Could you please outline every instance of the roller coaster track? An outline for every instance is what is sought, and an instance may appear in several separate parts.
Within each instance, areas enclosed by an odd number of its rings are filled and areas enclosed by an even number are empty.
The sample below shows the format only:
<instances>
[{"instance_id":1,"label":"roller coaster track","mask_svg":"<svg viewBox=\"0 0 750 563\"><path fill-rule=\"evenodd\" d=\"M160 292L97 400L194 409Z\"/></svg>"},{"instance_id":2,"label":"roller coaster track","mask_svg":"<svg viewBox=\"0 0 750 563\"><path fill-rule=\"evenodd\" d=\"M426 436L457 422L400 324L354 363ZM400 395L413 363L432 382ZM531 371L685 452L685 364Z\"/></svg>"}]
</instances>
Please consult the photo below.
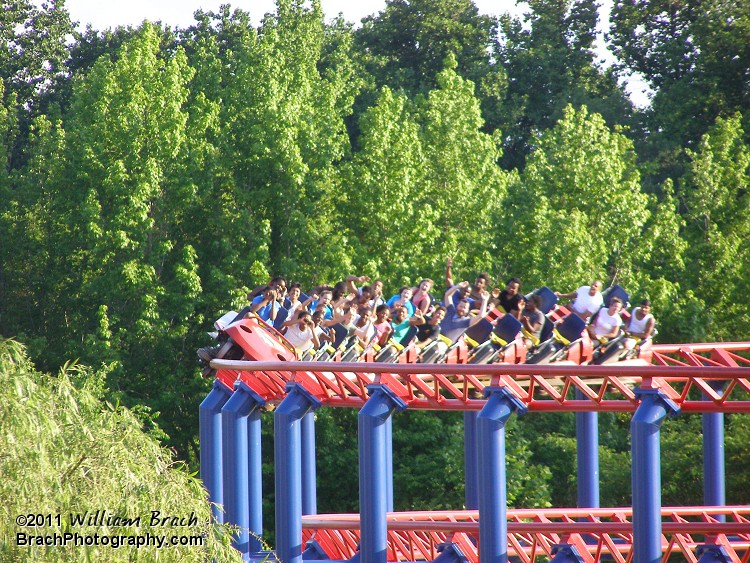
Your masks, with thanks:
<instances>
[{"instance_id":1,"label":"roller coaster track","mask_svg":"<svg viewBox=\"0 0 750 563\"><path fill-rule=\"evenodd\" d=\"M716 343L687 345L654 345L651 364L638 360L602 366L567 364L563 362L546 366L501 364L481 365L459 364L403 364L222 360L214 360L211 365L219 370L217 377L229 387L239 378L267 401L276 402L284 399L287 382L299 382L326 406L358 408L368 399L368 385L385 384L411 408L438 410L480 410L484 404L482 394L485 387L505 386L531 410L566 412L603 411L633 412L640 403L634 388L660 389L685 412L750 412L750 360L741 354L750 352L750 343Z\"/></svg>"},{"instance_id":2,"label":"roller coaster track","mask_svg":"<svg viewBox=\"0 0 750 563\"><path fill-rule=\"evenodd\" d=\"M599 561L606 557L613 561L625 563L633 560L632 548L633 542L632 510L628 508L582 509L508 509L508 555L526 563L533 563L551 558L560 544L573 545L585 562ZM722 549L732 562L750 562L750 506L729 507L679 507L662 509L662 541L663 561L673 560L679 555L686 561L695 563L706 543ZM388 514L388 561L432 561L439 556L439 547L449 542L458 548L470 563L478 562L479 515L477 511L453 511L449 512L413 512ZM359 514L339 514L303 516L303 536L306 541L313 538L331 560L346 560L355 555L359 539Z\"/></svg>"},{"instance_id":3,"label":"roller coaster track","mask_svg":"<svg viewBox=\"0 0 750 563\"><path fill-rule=\"evenodd\" d=\"M490 364L440 364L341 362L299 362L285 341L257 324L241 325L231 336L243 348L245 360L214 359L210 366L217 371L217 380L231 391L239 380L267 403L280 403L287 395L290 383L301 385L324 406L362 408L369 399L372 385L385 386L411 409L455 411L479 411L486 405L485 390L502 387L532 412L635 412L641 402L641 392L657 390L684 413L750 413L750 342L656 345L640 357L607 365L579 365L568 360L546 365L500 363ZM632 509L625 508L507 510L508 555L515 560L532 563L553 557L557 549L575 549L579 561L634 561ZM662 561L717 561L750 562L750 506L662 508ZM388 561L434 561L443 549L459 550L458 560L478 563L479 519L478 511L387 513ZM325 559L345 560L355 556L360 539L360 515L335 515L303 516L303 540L315 539ZM714 550L720 551L718 558L703 558Z\"/></svg>"}]
</instances>

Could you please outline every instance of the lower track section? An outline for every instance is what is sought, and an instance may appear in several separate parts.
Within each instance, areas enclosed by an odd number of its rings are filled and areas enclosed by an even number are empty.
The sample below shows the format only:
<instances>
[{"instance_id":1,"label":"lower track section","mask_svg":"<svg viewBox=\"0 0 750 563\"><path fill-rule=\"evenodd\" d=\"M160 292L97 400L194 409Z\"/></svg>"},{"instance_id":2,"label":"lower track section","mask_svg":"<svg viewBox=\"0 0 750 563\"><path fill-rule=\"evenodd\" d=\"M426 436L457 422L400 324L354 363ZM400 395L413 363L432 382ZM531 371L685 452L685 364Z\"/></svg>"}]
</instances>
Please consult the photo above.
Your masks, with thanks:
<instances>
[{"instance_id":1,"label":"lower track section","mask_svg":"<svg viewBox=\"0 0 750 563\"><path fill-rule=\"evenodd\" d=\"M511 509L507 511L508 531L508 556L512 560L528 563L547 561L563 550L573 549L584 562L604 561L634 562L632 512L631 508L571 509ZM697 562L709 551L721 552L724 559L708 559L714 561L750 562L750 506L661 508L663 561L680 561ZM479 513L475 511L451 511L447 512L418 512L388 513L387 561L432 561L439 556L439 547L452 543L470 563L479 562ZM303 517L303 537L305 541L314 540L330 560L342 560L355 556L359 542L359 514L329 514Z\"/></svg>"}]
</instances>

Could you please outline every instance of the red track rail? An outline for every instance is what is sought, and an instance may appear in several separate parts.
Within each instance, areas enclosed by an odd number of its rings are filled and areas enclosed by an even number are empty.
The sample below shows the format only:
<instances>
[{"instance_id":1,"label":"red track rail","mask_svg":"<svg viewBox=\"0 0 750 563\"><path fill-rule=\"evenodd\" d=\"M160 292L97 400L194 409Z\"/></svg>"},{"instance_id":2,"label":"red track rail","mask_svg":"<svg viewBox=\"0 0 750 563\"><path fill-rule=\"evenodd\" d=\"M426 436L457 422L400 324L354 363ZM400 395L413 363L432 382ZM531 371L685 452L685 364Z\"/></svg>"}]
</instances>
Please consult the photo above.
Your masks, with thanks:
<instances>
[{"instance_id":1,"label":"red track rail","mask_svg":"<svg viewBox=\"0 0 750 563\"><path fill-rule=\"evenodd\" d=\"M508 509L508 553L526 563L531 563L551 557L553 546L563 543L575 546L587 562L599 561L605 555L621 563L632 561L632 512L631 508L579 509ZM725 507L690 507L662 508L662 543L663 561L668 561L670 556L680 554L689 562L697 563L696 548L701 545L723 546L734 562L750 562L750 506ZM445 542L451 542L458 546L471 563L479 562L478 550L479 516L477 511L456 511L388 513L388 561L432 561L438 556L437 546ZM354 555L359 541L359 516L355 514L303 516L303 539L315 539L331 559L348 559ZM719 516L724 516L725 522L720 521Z\"/></svg>"},{"instance_id":2,"label":"red track rail","mask_svg":"<svg viewBox=\"0 0 750 563\"><path fill-rule=\"evenodd\" d=\"M741 355L750 353L750 343L720 343L695 345L653 346L653 365L640 360L600 366L559 363L545 366L532 365L406 364L214 360L211 365L219 371L219 378L227 384L239 378L267 401L276 402L284 399L287 383L293 381L301 384L327 406L360 408L368 398L367 386L375 383L386 385L413 409L452 410L480 410L484 404L482 393L486 386L504 386L511 390L530 410L565 412L606 411L628 412L636 409L639 402L634 390L638 388L660 389L685 412L750 412L750 360ZM584 398L575 399L577 389Z\"/></svg>"}]
</instances>

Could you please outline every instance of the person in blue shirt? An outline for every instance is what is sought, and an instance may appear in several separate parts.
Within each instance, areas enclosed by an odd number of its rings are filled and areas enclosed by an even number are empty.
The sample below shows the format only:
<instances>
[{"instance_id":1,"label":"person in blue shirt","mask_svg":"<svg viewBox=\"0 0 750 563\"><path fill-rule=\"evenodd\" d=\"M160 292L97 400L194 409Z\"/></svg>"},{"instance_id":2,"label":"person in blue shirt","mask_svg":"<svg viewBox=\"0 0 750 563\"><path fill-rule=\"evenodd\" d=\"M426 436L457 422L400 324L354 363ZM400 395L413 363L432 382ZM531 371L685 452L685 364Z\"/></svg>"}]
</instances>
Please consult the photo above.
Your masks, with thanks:
<instances>
[{"instance_id":1,"label":"person in blue shirt","mask_svg":"<svg viewBox=\"0 0 750 563\"><path fill-rule=\"evenodd\" d=\"M454 342L471 326L475 324L485 316L487 311L487 304L490 296L488 292L484 290L481 296L480 312L474 316L469 315L471 306L469 299L464 298L454 307L452 298L454 294L463 288L469 288L469 281L462 281L447 290L444 297L444 303L450 303L446 308L445 318L441 321L441 333Z\"/></svg>"},{"instance_id":2,"label":"person in blue shirt","mask_svg":"<svg viewBox=\"0 0 750 563\"><path fill-rule=\"evenodd\" d=\"M253 299L250 306L250 311L258 315L263 320L272 324L275 321L277 313L280 308L280 304L276 301L277 293L275 289L269 287L264 292Z\"/></svg>"},{"instance_id":3,"label":"person in blue shirt","mask_svg":"<svg viewBox=\"0 0 750 563\"><path fill-rule=\"evenodd\" d=\"M402 306L406 308L408 317L410 318L414 315L415 307L411 301L412 293L412 288L408 286L404 286L399 290L399 294L393 296L388 300L387 305L391 308L391 312L395 314L395 309Z\"/></svg>"}]
</instances>

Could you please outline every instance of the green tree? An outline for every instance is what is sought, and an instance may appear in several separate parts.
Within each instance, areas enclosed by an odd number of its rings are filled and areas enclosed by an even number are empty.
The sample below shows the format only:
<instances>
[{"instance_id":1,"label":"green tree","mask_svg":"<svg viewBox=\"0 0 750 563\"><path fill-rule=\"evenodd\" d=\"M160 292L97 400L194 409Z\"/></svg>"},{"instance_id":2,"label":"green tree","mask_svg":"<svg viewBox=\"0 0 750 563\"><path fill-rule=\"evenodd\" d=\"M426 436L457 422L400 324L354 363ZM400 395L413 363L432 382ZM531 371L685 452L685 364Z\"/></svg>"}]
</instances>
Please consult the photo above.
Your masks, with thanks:
<instances>
[{"instance_id":1,"label":"green tree","mask_svg":"<svg viewBox=\"0 0 750 563\"><path fill-rule=\"evenodd\" d=\"M142 432L142 420L133 412L119 405L102 401L104 372L68 362L57 374L38 373L18 343L0 338L0 415L4 421L0 441L3 452L0 463L3 476L0 492L4 501L0 507L0 558L4 561L46 561L51 563L86 560L129 561L141 559L170 562L205 561L206 557L220 561L240 561L240 554L230 546L228 530L211 522L211 510L202 484L188 473L156 439ZM71 530L69 514L92 514L104 508L112 517L140 519L140 526L126 524L117 528L117 533L128 536L142 534L162 535L169 534L204 537L200 546L176 546L160 550L154 545L138 546L123 544L118 548L98 545L22 546L16 540L15 515L26 514L33 505L35 513L60 515L61 521L52 520L46 528L48 533L62 534ZM198 522L193 526L172 529L150 525L151 510L187 519L194 513ZM91 530L92 534L116 535L111 527L102 526Z\"/></svg>"},{"instance_id":2,"label":"green tree","mask_svg":"<svg viewBox=\"0 0 750 563\"><path fill-rule=\"evenodd\" d=\"M614 3L611 15L610 45L621 61L621 67L644 77L654 91L651 106L644 118L649 137L641 152L647 161L654 161L655 169L650 173L657 181L665 177L678 178L687 167L687 162L679 149L686 147L695 150L700 139L719 116L727 118L738 111L745 112L750 106L747 78L750 67L750 6L744 2L726 2L719 0L682 0L678 1L656 0L620 0Z\"/></svg>"},{"instance_id":3,"label":"green tree","mask_svg":"<svg viewBox=\"0 0 750 563\"><path fill-rule=\"evenodd\" d=\"M134 38L125 42L115 58L101 57L87 76L76 84L66 125L66 163L56 187L54 207L67 227L52 248L57 300L50 305L51 321L46 336L66 348L50 362L60 362L63 354L111 364L109 386L127 405L142 404L149 410L170 412L162 425L183 454L194 439L194 423L185 415L192 409L198 384L192 362L196 334L204 319L195 311L202 290L195 247L181 237L193 202L194 186L185 179L187 113L183 109L192 72L181 49L169 54L161 50L162 31L146 22ZM160 374L163 383L155 387L153 374Z\"/></svg>"},{"instance_id":4,"label":"green tree","mask_svg":"<svg viewBox=\"0 0 750 563\"><path fill-rule=\"evenodd\" d=\"M387 85L394 91L402 90L410 96L420 93L426 93L438 86L437 76L443 69L445 58L452 54L456 59L456 72L464 78L472 81L479 87L485 81L491 82L489 75L498 70L492 61L490 54L497 32L497 23L493 17L480 14L475 4L470 0L387 0L384 11L364 18L361 26L355 33L357 47L369 72L375 77L377 86Z\"/></svg>"},{"instance_id":5,"label":"green tree","mask_svg":"<svg viewBox=\"0 0 750 563\"><path fill-rule=\"evenodd\" d=\"M232 181L244 195L246 204L242 209L256 218L256 222L267 221L270 228L270 269L309 283L337 278L348 269L346 242L337 228L336 199L338 181L334 164L343 158L349 150L348 138L343 118L350 113L358 82L346 53L327 52L327 66L321 70L317 67L326 40L320 7L316 1L309 9L301 1L279 1L277 14L266 18L258 32L242 38L243 48L228 53L233 74L226 87L221 117L225 132L222 150L231 163Z\"/></svg>"},{"instance_id":6,"label":"green tree","mask_svg":"<svg viewBox=\"0 0 750 563\"><path fill-rule=\"evenodd\" d=\"M73 26L63 1L53 0L42 3L36 3L29 0L18 0L4 4L0 17L0 74L6 82L7 93L16 93L19 103L33 115L41 109L39 101L56 80L66 73L66 60L68 56L67 37L73 30Z\"/></svg>"},{"instance_id":7,"label":"green tree","mask_svg":"<svg viewBox=\"0 0 750 563\"><path fill-rule=\"evenodd\" d=\"M599 113L610 126L628 123L633 109L612 71L603 69L596 61L595 45L598 16L598 4L593 0L533 0L529 2L530 10L523 18L514 18L508 15L501 18L502 39L499 45L498 58L506 69L509 87L503 102L504 120L499 125L506 134L504 164L506 168L523 167L527 154L534 148L536 135L552 127L563 115L564 109L569 103L576 107L585 105L594 113Z\"/></svg>"},{"instance_id":8,"label":"green tree","mask_svg":"<svg viewBox=\"0 0 750 563\"><path fill-rule=\"evenodd\" d=\"M632 256L632 276L627 284L631 294L631 302L636 305L646 298L650 299L653 312L657 320L658 339L662 342L699 342L707 340L703 324L697 321L696 316L705 306L695 293L686 273L688 243L683 234L685 220L679 213L679 201L675 194L672 181L667 179L660 189L660 195L649 194L649 216Z\"/></svg>"},{"instance_id":9,"label":"green tree","mask_svg":"<svg viewBox=\"0 0 750 563\"><path fill-rule=\"evenodd\" d=\"M750 288L750 278L744 266L750 258L750 148L743 140L744 135L740 115L727 119L719 118L714 126L704 135L696 152L687 151L691 161L681 194L687 210L686 237L689 243L688 254L691 285L706 304L707 321L711 321L709 335L724 340L747 333L750 325L743 306L743 297Z\"/></svg>"},{"instance_id":10,"label":"green tree","mask_svg":"<svg viewBox=\"0 0 750 563\"><path fill-rule=\"evenodd\" d=\"M359 269L389 278L393 284L411 283L421 276L441 277L446 256L452 256L468 268L478 270L486 268L493 260L492 223L504 194L507 176L496 164L500 154L496 137L482 131L484 122L473 84L457 75L454 57L448 56L446 69L437 76L439 86L411 105L404 95L395 95L385 87L376 102L360 119L360 149L343 169L347 203L343 215L349 224L357 247L355 263ZM394 260L393 256L410 256L408 261Z\"/></svg>"},{"instance_id":11,"label":"green tree","mask_svg":"<svg viewBox=\"0 0 750 563\"><path fill-rule=\"evenodd\" d=\"M438 234L433 210L427 206L419 207L414 203L425 192L425 157L422 151L419 126L405 96L392 93L390 89L384 87L376 103L360 117L360 150L353 154L351 162L342 166L343 192L341 217L351 233L352 259L355 271L368 273L398 284L402 276L407 277L401 281L414 280L420 274L418 267L431 259L426 250L429 241ZM410 264L388 258L408 254Z\"/></svg>"},{"instance_id":12,"label":"green tree","mask_svg":"<svg viewBox=\"0 0 750 563\"><path fill-rule=\"evenodd\" d=\"M422 145L426 162L426 189L412 204L433 214L438 233L428 248L434 274L440 271L447 253L472 270L482 270L492 263L497 250L493 245L494 219L500 211L500 205L505 193L508 175L498 167L497 162L501 155L498 138L500 134L491 135L482 131L484 121L481 115L479 100L475 97L473 83L457 75L455 58L449 56L446 60L446 68L437 77L439 87L431 91L419 105L419 119L422 124Z\"/></svg>"},{"instance_id":13,"label":"green tree","mask_svg":"<svg viewBox=\"0 0 750 563\"><path fill-rule=\"evenodd\" d=\"M499 232L501 239L509 238L522 252L509 253L505 258L508 272L522 272L525 280L534 284L554 284L564 288L575 288L582 282L606 275L627 286L631 278L631 258L648 215L647 197L641 193L632 142L620 133L612 132L598 114L590 114L585 107L576 110L569 106L557 125L542 135L538 142L538 149L530 155L527 166L517 186L510 190Z\"/></svg>"},{"instance_id":14,"label":"green tree","mask_svg":"<svg viewBox=\"0 0 750 563\"><path fill-rule=\"evenodd\" d=\"M54 319L55 306L50 296L58 296L59 262L54 259L59 252L54 250L62 235L68 228L64 216L57 207L55 194L65 173L65 137L59 117L36 116L31 126L23 155L24 166L12 174L12 182L6 189L0 221L3 240L14 242L4 246L0 252L4 273L4 291L0 292L4 314L1 332L5 334L25 334L33 352L43 352L49 344L58 353L62 349L46 340L53 331L51 326L59 326L59 320Z\"/></svg>"},{"instance_id":15,"label":"green tree","mask_svg":"<svg viewBox=\"0 0 750 563\"><path fill-rule=\"evenodd\" d=\"M247 186L235 181L242 155L234 147L237 130L233 126L238 108L233 101L241 99L234 91L238 77L243 75L240 62L254 46L256 33L250 24L249 15L240 10L230 13L229 6L223 6L218 13L196 12L196 24L180 33L179 44L184 48L194 74L188 86L189 91L185 109L188 114L185 139L186 152L191 157L183 161L184 167L181 172L191 187L193 204L185 210L185 218L180 235L196 249L202 288L198 308L211 320L224 310L234 308L238 310L244 306L248 288L267 282L268 274L270 228L268 219L259 215L253 203L253 194Z\"/></svg>"},{"instance_id":16,"label":"green tree","mask_svg":"<svg viewBox=\"0 0 750 563\"><path fill-rule=\"evenodd\" d=\"M16 219L18 210L14 202L15 198L11 185L10 164L13 141L15 137L17 124L15 97L14 95L6 105L4 93L4 84L0 80L0 240L4 241L0 248L0 334L7 334L14 315L8 314L13 293L9 290L12 283L9 279L13 271L13 262L17 255L13 252L12 245L4 242L14 240Z\"/></svg>"},{"instance_id":17,"label":"green tree","mask_svg":"<svg viewBox=\"0 0 750 563\"><path fill-rule=\"evenodd\" d=\"M49 104L54 102L61 84L68 80L67 60L69 56L68 39L73 32L73 26L63 0L51 0L39 3L29 0L15 0L3 4L0 14L0 78L4 83L6 105L11 99L17 104L19 136L13 140L10 164L11 168L20 167L27 133L33 119L46 111Z\"/></svg>"}]
</instances>

